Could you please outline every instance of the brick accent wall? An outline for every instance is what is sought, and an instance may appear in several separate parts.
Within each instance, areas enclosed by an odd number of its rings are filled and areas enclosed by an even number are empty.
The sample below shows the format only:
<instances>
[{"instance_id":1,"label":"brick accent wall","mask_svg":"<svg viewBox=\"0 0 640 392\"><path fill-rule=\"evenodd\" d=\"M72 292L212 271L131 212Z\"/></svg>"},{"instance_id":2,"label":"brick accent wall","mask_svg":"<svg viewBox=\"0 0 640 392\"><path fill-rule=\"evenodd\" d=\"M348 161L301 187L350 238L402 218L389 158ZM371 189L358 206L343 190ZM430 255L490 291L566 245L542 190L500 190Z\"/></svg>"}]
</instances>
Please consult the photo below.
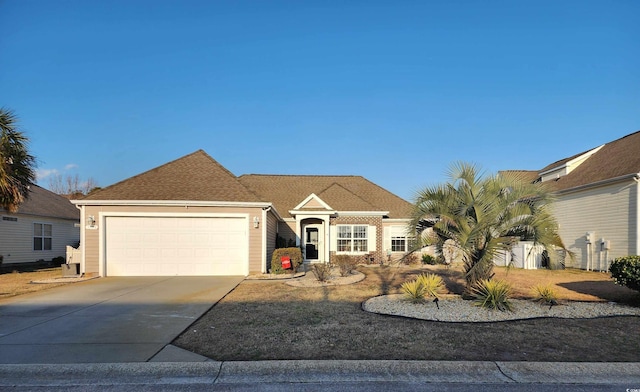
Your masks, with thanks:
<instances>
[{"instance_id":1,"label":"brick accent wall","mask_svg":"<svg viewBox=\"0 0 640 392\"><path fill-rule=\"evenodd\" d=\"M339 216L330 218L330 225L335 226L341 224L352 224L350 225L364 224L376 227L376 243L375 250L373 253L374 259L373 263L380 263L386 255L384 254L383 245L383 234L382 217L378 216ZM336 252L331 250L330 255L332 259Z\"/></svg>"}]
</instances>

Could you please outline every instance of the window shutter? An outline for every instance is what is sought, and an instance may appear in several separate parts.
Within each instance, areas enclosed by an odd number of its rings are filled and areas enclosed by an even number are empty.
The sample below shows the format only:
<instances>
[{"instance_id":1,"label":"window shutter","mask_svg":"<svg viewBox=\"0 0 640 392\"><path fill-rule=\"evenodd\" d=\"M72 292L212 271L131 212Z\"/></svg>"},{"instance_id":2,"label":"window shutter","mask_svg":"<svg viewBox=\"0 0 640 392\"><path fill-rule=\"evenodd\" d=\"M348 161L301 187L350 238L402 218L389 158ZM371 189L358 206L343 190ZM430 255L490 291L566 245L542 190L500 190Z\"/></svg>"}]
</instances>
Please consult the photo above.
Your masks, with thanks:
<instances>
[{"instance_id":1,"label":"window shutter","mask_svg":"<svg viewBox=\"0 0 640 392\"><path fill-rule=\"evenodd\" d=\"M368 226L368 239L367 243L368 247L368 251L371 252L375 251L377 247L376 240L377 236L376 235L376 231L377 227L375 226Z\"/></svg>"},{"instance_id":2,"label":"window shutter","mask_svg":"<svg viewBox=\"0 0 640 392\"><path fill-rule=\"evenodd\" d=\"M387 226L385 227L384 228L384 237L383 242L384 252L387 252L391 250L391 227Z\"/></svg>"},{"instance_id":3,"label":"window shutter","mask_svg":"<svg viewBox=\"0 0 640 392\"><path fill-rule=\"evenodd\" d=\"M329 240L330 246L329 251L337 252L337 226L328 225L329 235Z\"/></svg>"}]
</instances>

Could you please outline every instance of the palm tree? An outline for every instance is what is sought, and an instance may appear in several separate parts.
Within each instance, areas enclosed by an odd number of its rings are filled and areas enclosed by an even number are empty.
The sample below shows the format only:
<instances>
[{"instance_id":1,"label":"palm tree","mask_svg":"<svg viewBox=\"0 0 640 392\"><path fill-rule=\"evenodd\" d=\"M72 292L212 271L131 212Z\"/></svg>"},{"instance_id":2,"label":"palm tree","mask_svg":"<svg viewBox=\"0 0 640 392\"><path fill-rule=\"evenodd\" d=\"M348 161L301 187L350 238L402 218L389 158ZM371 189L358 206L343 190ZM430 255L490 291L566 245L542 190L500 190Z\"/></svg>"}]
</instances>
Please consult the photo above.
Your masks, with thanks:
<instances>
[{"instance_id":1,"label":"palm tree","mask_svg":"<svg viewBox=\"0 0 640 392\"><path fill-rule=\"evenodd\" d=\"M13 112L4 108L0 108L0 206L11 212L16 212L19 206L29 195L29 185L35 181L35 169L36 163L35 159L28 151L28 139L23 133L18 130L16 125L17 119Z\"/></svg>"},{"instance_id":2,"label":"palm tree","mask_svg":"<svg viewBox=\"0 0 640 392\"><path fill-rule=\"evenodd\" d=\"M494 257L501 251L509 251L518 240L526 240L542 246L547 251L551 265L557 265L559 255L556 250L561 249L572 255L565 247L558 233L558 225L550 211L552 193L541 183L531 183L514 172L509 172L492 176L483 176L476 165L460 162L453 164L449 170L450 183L427 188L417 193L416 200L412 214L411 228L423 227L426 221L433 231L426 235L420 236L419 246L435 245L437 251L441 252L446 242L453 245L461 256L464 267L467 294L481 279L490 279L493 275Z\"/></svg>"}]
</instances>

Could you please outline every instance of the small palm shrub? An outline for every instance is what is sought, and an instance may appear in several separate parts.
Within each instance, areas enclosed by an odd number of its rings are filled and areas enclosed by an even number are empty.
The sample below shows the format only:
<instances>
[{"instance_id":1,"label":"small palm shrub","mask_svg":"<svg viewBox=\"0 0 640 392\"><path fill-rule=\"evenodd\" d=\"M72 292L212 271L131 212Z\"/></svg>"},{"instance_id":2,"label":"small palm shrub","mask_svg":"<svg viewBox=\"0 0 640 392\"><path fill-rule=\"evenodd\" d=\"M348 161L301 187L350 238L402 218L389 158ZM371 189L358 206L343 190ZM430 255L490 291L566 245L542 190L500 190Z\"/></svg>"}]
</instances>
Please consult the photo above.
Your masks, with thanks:
<instances>
[{"instance_id":1,"label":"small palm shrub","mask_svg":"<svg viewBox=\"0 0 640 392\"><path fill-rule=\"evenodd\" d=\"M484 308L493 310L508 311L512 311L512 306L510 301L511 289L510 285L506 282L501 280L495 280L481 279L475 286L471 288L471 292L475 300L475 304Z\"/></svg>"},{"instance_id":2,"label":"small palm shrub","mask_svg":"<svg viewBox=\"0 0 640 392\"><path fill-rule=\"evenodd\" d=\"M549 284L538 284L532 288L533 293L535 301L545 304L553 304L557 303L558 296L556 290Z\"/></svg>"},{"instance_id":3,"label":"small palm shrub","mask_svg":"<svg viewBox=\"0 0 640 392\"><path fill-rule=\"evenodd\" d=\"M431 297L437 298L439 293L444 287L444 283L441 277L435 274L430 273L428 274L422 274L415 280L422 284L425 290L425 295Z\"/></svg>"},{"instance_id":4,"label":"small palm shrub","mask_svg":"<svg viewBox=\"0 0 640 392\"><path fill-rule=\"evenodd\" d=\"M332 259L332 263L338 267L341 276L344 277L349 276L355 268L357 264L357 259L349 255L335 255Z\"/></svg>"},{"instance_id":5,"label":"small palm shrub","mask_svg":"<svg viewBox=\"0 0 640 392\"><path fill-rule=\"evenodd\" d=\"M401 285L401 289L406 299L413 303L420 303L425 301L426 289L422 282L415 280L410 280L412 281L405 282Z\"/></svg>"},{"instance_id":6,"label":"small palm shrub","mask_svg":"<svg viewBox=\"0 0 640 392\"><path fill-rule=\"evenodd\" d=\"M318 263L312 265L312 271L314 275L319 282L325 282L329 280L331 273L331 265L328 263Z\"/></svg>"},{"instance_id":7,"label":"small palm shrub","mask_svg":"<svg viewBox=\"0 0 640 392\"><path fill-rule=\"evenodd\" d=\"M633 290L640 291L640 256L627 256L614 259L611 264L609 270L616 284L628 287Z\"/></svg>"}]
</instances>

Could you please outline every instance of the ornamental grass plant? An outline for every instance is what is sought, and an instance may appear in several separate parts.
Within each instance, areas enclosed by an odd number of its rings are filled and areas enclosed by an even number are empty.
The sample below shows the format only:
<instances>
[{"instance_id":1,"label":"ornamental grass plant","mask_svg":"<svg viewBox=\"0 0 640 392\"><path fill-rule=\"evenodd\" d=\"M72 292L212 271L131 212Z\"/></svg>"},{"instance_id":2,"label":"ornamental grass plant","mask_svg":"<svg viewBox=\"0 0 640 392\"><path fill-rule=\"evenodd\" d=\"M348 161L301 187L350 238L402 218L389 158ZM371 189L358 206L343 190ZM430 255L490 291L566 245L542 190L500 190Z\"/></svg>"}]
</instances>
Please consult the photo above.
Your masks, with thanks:
<instances>
[{"instance_id":1,"label":"ornamental grass plant","mask_svg":"<svg viewBox=\"0 0 640 392\"><path fill-rule=\"evenodd\" d=\"M500 280L493 280L483 279L478 282L478 284L471 288L471 293L475 299L475 304L486 309L504 311L512 311L512 305L510 301L511 291L511 287L507 282Z\"/></svg>"}]
</instances>

